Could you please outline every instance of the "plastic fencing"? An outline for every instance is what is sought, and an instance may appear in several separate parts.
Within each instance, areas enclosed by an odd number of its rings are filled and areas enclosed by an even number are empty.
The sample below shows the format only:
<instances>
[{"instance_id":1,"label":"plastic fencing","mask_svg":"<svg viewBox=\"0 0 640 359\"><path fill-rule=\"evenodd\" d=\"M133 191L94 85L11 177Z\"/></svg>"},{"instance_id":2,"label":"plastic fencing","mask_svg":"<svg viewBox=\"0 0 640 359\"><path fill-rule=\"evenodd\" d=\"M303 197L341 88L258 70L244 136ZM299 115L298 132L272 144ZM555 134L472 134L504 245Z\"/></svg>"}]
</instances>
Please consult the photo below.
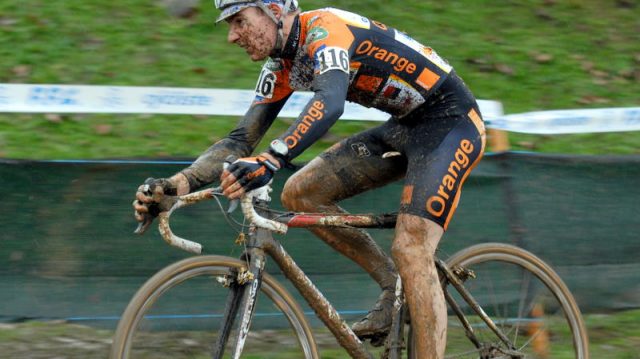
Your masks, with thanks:
<instances>
[{"instance_id":1,"label":"plastic fencing","mask_svg":"<svg viewBox=\"0 0 640 359\"><path fill-rule=\"evenodd\" d=\"M4 195L0 208L0 321L27 319L61 319L113 326L136 289L150 276L164 266L189 255L166 245L154 229L144 236L135 236L131 204L135 188L148 176L169 176L190 162L135 161L51 162L2 161L0 167ZM487 156L466 182L458 211L442 242L439 254L443 259L470 244L493 241L517 244L542 257L558 271L574 293L583 310L590 312L640 307L639 254L640 210L639 199L640 156L604 157L555 156L509 153ZM292 230L282 240L286 248L326 295L349 320L370 309L379 292L376 284L358 267L303 230ZM237 256L241 251L233 242L237 235L230 230L211 202L176 212L174 229L182 236L200 240L205 246L205 252ZM395 211L401 195L401 182L343 202L344 207L353 212ZM372 235L387 250L392 238L392 230L376 230ZM279 190L286 178L285 174L278 177L273 198L278 208ZM282 280L272 262L268 269Z\"/></svg>"}]
</instances>

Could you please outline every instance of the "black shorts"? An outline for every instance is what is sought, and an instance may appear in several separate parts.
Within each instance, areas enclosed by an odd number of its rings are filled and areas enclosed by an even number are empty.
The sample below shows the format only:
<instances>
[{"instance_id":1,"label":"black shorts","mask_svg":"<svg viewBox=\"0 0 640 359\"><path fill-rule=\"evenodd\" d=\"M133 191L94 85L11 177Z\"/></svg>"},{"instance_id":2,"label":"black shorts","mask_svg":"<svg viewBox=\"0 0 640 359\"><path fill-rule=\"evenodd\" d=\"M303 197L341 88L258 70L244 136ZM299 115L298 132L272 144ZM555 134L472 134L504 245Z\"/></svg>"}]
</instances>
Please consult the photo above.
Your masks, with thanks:
<instances>
[{"instance_id":1,"label":"black shorts","mask_svg":"<svg viewBox=\"0 0 640 359\"><path fill-rule=\"evenodd\" d=\"M320 155L338 176L350 196L404 177L406 182L400 200L400 213L408 213L433 220L446 230L459 201L462 186L471 171L481 159L485 146L485 130L479 109L475 99L462 80L453 73L437 92L432 95L424 105L403 118L392 118L380 126L347 138ZM384 153L392 154L399 151L399 156L383 158Z\"/></svg>"}]
</instances>

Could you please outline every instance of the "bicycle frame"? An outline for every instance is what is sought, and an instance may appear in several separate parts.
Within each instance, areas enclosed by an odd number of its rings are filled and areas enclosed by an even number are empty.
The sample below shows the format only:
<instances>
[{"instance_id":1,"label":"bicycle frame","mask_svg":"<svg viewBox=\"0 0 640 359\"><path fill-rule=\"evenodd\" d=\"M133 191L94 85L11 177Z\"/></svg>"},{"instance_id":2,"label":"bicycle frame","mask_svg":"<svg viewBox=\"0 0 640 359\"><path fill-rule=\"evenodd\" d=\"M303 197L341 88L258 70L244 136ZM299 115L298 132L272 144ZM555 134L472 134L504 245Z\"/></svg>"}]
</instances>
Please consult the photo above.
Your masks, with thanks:
<instances>
[{"instance_id":1,"label":"bicycle frame","mask_svg":"<svg viewBox=\"0 0 640 359\"><path fill-rule=\"evenodd\" d=\"M296 263L279 242L273 237L272 232L285 233L288 227L341 226L368 228L394 228L396 215L337 215L288 213L269 219L264 217L273 214L267 210L255 210L253 198L260 204L266 204L270 202L268 186L254 191L253 196L245 196L242 202L243 213L252 224L246 242L246 250L242 256L247 262L248 279L259 278L264 267L267 256L275 261L285 276L290 281L345 350L354 358L373 358L363 344L330 303ZM436 265L440 273L446 301L463 325L466 335L478 349L483 349L471 326L459 306L447 290L447 284L451 284L462 297L511 351L510 355L518 356L517 350L506 336L486 314L463 285L465 279L474 275L460 268L450 269L441 259L436 259ZM190 252L199 254L203 248L200 244L181 238L172 233L169 224L169 217L174 210L216 196L215 190L209 189L179 197L170 210L159 215L160 222L159 228L163 238L170 244ZM389 358L399 358L403 347L404 301L402 293L402 285L398 279L392 326L385 345ZM256 294L259 289L260 281L256 279L249 288L250 292L240 306L243 307L240 318L241 327L239 340L234 350L235 354L242 352L243 338L248 333ZM227 303L227 308L224 322L229 323L240 308L236 303L236 299L229 297ZM216 346L223 346L228 338L221 338ZM238 296L236 292L232 291L230 296Z\"/></svg>"}]
</instances>

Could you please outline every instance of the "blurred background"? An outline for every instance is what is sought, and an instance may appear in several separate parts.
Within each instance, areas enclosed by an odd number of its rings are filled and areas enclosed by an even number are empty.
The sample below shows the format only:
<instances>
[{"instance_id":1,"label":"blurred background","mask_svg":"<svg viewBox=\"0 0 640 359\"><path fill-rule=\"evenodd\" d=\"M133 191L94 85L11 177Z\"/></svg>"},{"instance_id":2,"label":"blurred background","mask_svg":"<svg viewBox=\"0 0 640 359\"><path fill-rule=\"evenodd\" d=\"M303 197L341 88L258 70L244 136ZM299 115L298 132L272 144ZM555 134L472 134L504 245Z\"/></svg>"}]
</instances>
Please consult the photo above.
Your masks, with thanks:
<instances>
[{"instance_id":1,"label":"blurred background","mask_svg":"<svg viewBox=\"0 0 640 359\"><path fill-rule=\"evenodd\" d=\"M235 127L238 117L172 114L28 113L5 110L14 84L37 84L254 89L261 65L247 59L244 50L226 43L227 25L213 26L217 14L211 1L185 0L64 1L11 0L0 2L0 182L5 192L0 207L0 357L71 358L105 358L113 328L132 294L148 277L167 264L188 256L165 245L154 230L142 237L133 235L134 223L131 206L135 189L145 178L170 176ZM637 235L640 229L640 131L606 131L607 118L600 118L597 132L550 134L492 131L490 152L468 180L459 210L441 246L442 258L473 243L495 241L522 245L550 263L566 281L586 315L594 358L634 358L640 350L640 242ZM571 109L631 108L640 106L640 4L632 0L537 0L480 2L470 0L451 2L421 1L301 1L302 10L331 6L353 11L404 31L448 59L479 99L500 101L506 114ZM339 310L366 311L376 299L378 289L359 269L301 230L288 238L286 247ZM201 238L210 253L237 254L232 231L225 228L212 207L205 204L176 219L178 232L188 238ZM400 195L400 183L346 202L343 206L355 212L394 211ZM297 160L301 164L341 138L380 123L339 120L327 135ZM274 138L293 122L289 117L278 120L265 138ZM631 125L640 124L640 112L628 112L622 121ZM376 232L376 240L387 249L392 233ZM335 273L350 273L350 281L335 284ZM274 188L280 188L286 176L281 176ZM357 294L348 292L357 281Z\"/></svg>"}]
</instances>

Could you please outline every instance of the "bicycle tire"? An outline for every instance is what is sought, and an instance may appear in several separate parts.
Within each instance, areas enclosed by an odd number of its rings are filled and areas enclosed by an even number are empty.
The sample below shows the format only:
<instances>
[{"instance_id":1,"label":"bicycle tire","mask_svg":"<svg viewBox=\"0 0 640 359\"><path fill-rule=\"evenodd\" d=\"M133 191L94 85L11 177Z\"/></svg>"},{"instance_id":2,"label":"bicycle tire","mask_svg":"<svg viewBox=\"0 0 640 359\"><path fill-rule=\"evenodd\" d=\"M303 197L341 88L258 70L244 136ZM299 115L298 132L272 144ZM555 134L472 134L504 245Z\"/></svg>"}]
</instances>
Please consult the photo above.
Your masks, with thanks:
<instances>
[{"instance_id":1,"label":"bicycle tire","mask_svg":"<svg viewBox=\"0 0 640 359\"><path fill-rule=\"evenodd\" d=\"M472 246L456 253L447 260L447 267L452 268L459 266L476 271L476 278L471 278L465 283L465 287L480 305L516 345L517 349L528 358L560 358L589 359L589 340L580 309L568 288L554 270L537 256L521 248L507 244L497 243L485 243ZM520 318L524 315L532 315L528 310L526 314L522 309L525 300L521 297L516 318L511 318L511 313L507 313L507 307L502 308L502 316L499 310L507 301L502 298L503 303L495 303L490 307L484 301L492 296L486 294L489 288L474 285L474 281L483 280L482 275L495 274L495 270L503 270L501 263L515 265L523 272L522 278L534 276L545 286L558 305L555 313L546 313L542 317ZM449 326L447 334L447 349L444 358L478 358L480 353L464 334L457 317L449 312ZM482 345L504 346L495 334L489 330L471 309L463 307L465 315L470 321ZM558 320L568 327L571 348L567 349L563 344L567 334L558 329ZM411 328L409 331L408 358L416 358ZM483 353L482 358L511 358L497 351L494 355ZM518 335L528 330L525 345L518 346ZM500 288L512 282L501 277ZM457 304L464 306L464 301L460 298L456 298ZM531 292L532 284L527 284L527 291ZM498 265L489 271L485 267L490 267L494 264ZM494 286L494 295L501 289ZM540 304L532 301L527 306ZM520 323L529 323L525 326L518 327ZM460 350L461 343L468 345ZM540 301L542 296L533 296ZM510 327L517 323L515 329ZM459 353L451 352L460 349ZM563 318L558 319L561 313Z\"/></svg>"},{"instance_id":2,"label":"bicycle tire","mask_svg":"<svg viewBox=\"0 0 640 359\"><path fill-rule=\"evenodd\" d=\"M476 277L468 279L465 286L480 305L514 343L519 351L525 353L527 358L562 358L589 359L589 340L582 316L573 296L558 274L549 265L533 254L521 248L512 245L499 243L486 243L472 246L456 253L446 262L450 269L459 266L475 271ZM473 320L474 313L468 307L464 313L471 318L475 331L484 344L500 346L499 339L478 320ZM522 280L518 301L514 303L505 289L516 281L519 276ZM467 356L451 354L449 349L455 333L450 324L447 336L447 358L464 358ZM570 337L573 348L565 347L566 336ZM492 299L500 303L484 304L487 299ZM535 283L536 277L544 287ZM517 266L510 269L504 269L509 265ZM482 282L478 285L478 281L486 280L489 284ZM470 356L477 358L477 351ZM545 312L543 306L553 312ZM506 357L497 353L495 357ZM500 277L493 280L494 275Z\"/></svg>"},{"instance_id":3,"label":"bicycle tire","mask_svg":"<svg viewBox=\"0 0 640 359\"><path fill-rule=\"evenodd\" d=\"M137 358L130 352L135 333L146 314L160 298L173 288L199 276L214 276L225 275L231 270L239 271L246 268L246 264L238 259L222 256L209 255L188 258L177 262L166 267L150 278L137 292L131 300L124 312L119 322L114 335L110 356L111 359L122 359ZM293 334L296 338L301 354L304 358L313 359L319 359L317 347L310 327L299 305L280 283L268 274L264 273L262 278L261 291L264 295L259 300L269 299L273 304L286 318ZM186 307L191 303L181 303ZM158 352L150 356L157 357ZM224 302L219 305L224 306Z\"/></svg>"}]
</instances>

